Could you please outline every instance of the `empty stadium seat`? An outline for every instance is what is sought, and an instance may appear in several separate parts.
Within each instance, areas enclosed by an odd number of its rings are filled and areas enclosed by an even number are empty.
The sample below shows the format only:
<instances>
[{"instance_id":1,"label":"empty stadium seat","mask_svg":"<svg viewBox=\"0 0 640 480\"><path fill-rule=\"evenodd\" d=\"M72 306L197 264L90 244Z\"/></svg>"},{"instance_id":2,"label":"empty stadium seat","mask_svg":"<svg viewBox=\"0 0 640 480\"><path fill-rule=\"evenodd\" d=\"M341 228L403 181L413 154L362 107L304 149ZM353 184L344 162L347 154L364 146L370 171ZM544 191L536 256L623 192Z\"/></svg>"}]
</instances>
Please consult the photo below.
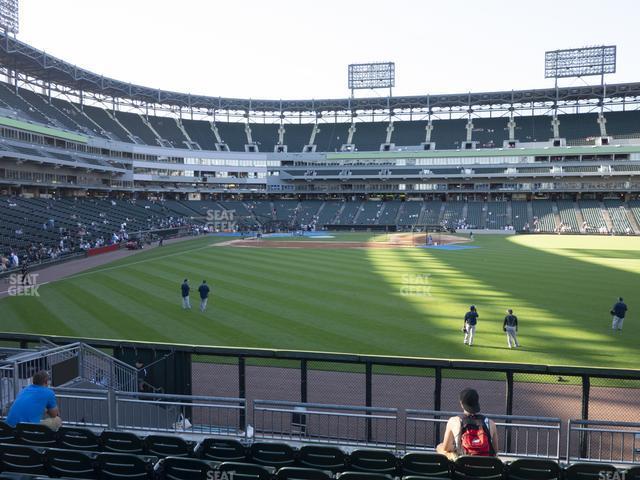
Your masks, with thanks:
<instances>
[{"instance_id":1,"label":"empty stadium seat","mask_svg":"<svg viewBox=\"0 0 640 480\"><path fill-rule=\"evenodd\" d=\"M90 430L85 428L65 427L61 427L58 433L59 439L58 444L60 448L88 451L100 449L100 444L99 437Z\"/></svg>"},{"instance_id":2,"label":"empty stadium seat","mask_svg":"<svg viewBox=\"0 0 640 480\"><path fill-rule=\"evenodd\" d=\"M462 456L455 461L453 465L452 476L452 480L499 480L503 478L504 469L504 465L497 457L469 456Z\"/></svg>"},{"instance_id":3,"label":"empty stadium seat","mask_svg":"<svg viewBox=\"0 0 640 480\"><path fill-rule=\"evenodd\" d=\"M576 463L569 466L565 469L564 476L565 480L594 480L603 479L602 474L610 474L609 478L618 471L612 464L592 463Z\"/></svg>"},{"instance_id":4,"label":"empty stadium seat","mask_svg":"<svg viewBox=\"0 0 640 480\"><path fill-rule=\"evenodd\" d=\"M17 441L22 444L44 447L53 447L57 446L57 433L45 426L40 424L20 423L16 427L16 433Z\"/></svg>"},{"instance_id":5,"label":"empty stadium seat","mask_svg":"<svg viewBox=\"0 0 640 480\"><path fill-rule=\"evenodd\" d=\"M275 468L246 463L234 462L223 462L218 467L218 471L233 475L233 480L271 480L272 476L275 472Z\"/></svg>"},{"instance_id":6,"label":"empty stadium seat","mask_svg":"<svg viewBox=\"0 0 640 480\"><path fill-rule=\"evenodd\" d=\"M624 479L627 480L640 480L640 466L633 466L624 471Z\"/></svg>"},{"instance_id":7,"label":"empty stadium seat","mask_svg":"<svg viewBox=\"0 0 640 480\"><path fill-rule=\"evenodd\" d=\"M55 477L62 477L86 479L97 479L98 475L94 461L97 454L90 452L83 452L51 448L45 451L45 461L48 474Z\"/></svg>"},{"instance_id":8,"label":"empty stadium seat","mask_svg":"<svg viewBox=\"0 0 640 480\"><path fill-rule=\"evenodd\" d=\"M148 454L160 457L166 457L170 456L177 457L186 457L191 455L193 450L193 443L186 441L180 437L176 436L154 435L149 435L144 439L145 451Z\"/></svg>"},{"instance_id":9,"label":"empty stadium seat","mask_svg":"<svg viewBox=\"0 0 640 480\"><path fill-rule=\"evenodd\" d=\"M96 458L96 462L100 475L100 480L121 480L125 479L132 480L142 480L151 479L153 475L153 466L157 461L157 457L114 453L99 452Z\"/></svg>"},{"instance_id":10,"label":"empty stadium seat","mask_svg":"<svg viewBox=\"0 0 640 480\"><path fill-rule=\"evenodd\" d=\"M295 467L283 467L278 470L275 476L275 480L330 480L332 477L331 472L315 469Z\"/></svg>"},{"instance_id":11,"label":"empty stadium seat","mask_svg":"<svg viewBox=\"0 0 640 480\"><path fill-rule=\"evenodd\" d=\"M211 474L219 464L200 459L177 457L166 457L156 464L155 470L159 478L170 480L212 480Z\"/></svg>"},{"instance_id":12,"label":"empty stadium seat","mask_svg":"<svg viewBox=\"0 0 640 480\"><path fill-rule=\"evenodd\" d=\"M339 480L391 480L393 477L390 475L378 473L364 472L358 472L348 471L339 474L336 478Z\"/></svg>"},{"instance_id":13,"label":"empty stadium seat","mask_svg":"<svg viewBox=\"0 0 640 480\"><path fill-rule=\"evenodd\" d=\"M222 462L228 461L237 462L242 462L246 460L246 449L241 443L236 440L230 439L206 438L196 446L194 450L195 456L203 459Z\"/></svg>"},{"instance_id":14,"label":"empty stadium seat","mask_svg":"<svg viewBox=\"0 0 640 480\"><path fill-rule=\"evenodd\" d=\"M400 460L401 471L403 478L409 476L418 476L422 478L439 479L449 478L451 469L451 465L447 457L443 455L432 453L412 452L404 455Z\"/></svg>"},{"instance_id":15,"label":"empty stadium seat","mask_svg":"<svg viewBox=\"0 0 640 480\"><path fill-rule=\"evenodd\" d=\"M292 447L287 444L281 443L256 442L251 445L250 450L250 455L251 461L263 465L273 466L277 468L289 466L293 466L295 462L296 451Z\"/></svg>"},{"instance_id":16,"label":"empty stadium seat","mask_svg":"<svg viewBox=\"0 0 640 480\"><path fill-rule=\"evenodd\" d=\"M336 447L328 446L322 446L308 445L300 448L298 455L298 464L301 466L316 469L326 470L334 472L342 470L346 467L346 455L342 450Z\"/></svg>"},{"instance_id":17,"label":"empty stadium seat","mask_svg":"<svg viewBox=\"0 0 640 480\"><path fill-rule=\"evenodd\" d=\"M398 466L398 460L392 452L384 450L380 450L360 449L350 453L348 466L349 470L364 472L388 474L394 476Z\"/></svg>"},{"instance_id":18,"label":"empty stadium seat","mask_svg":"<svg viewBox=\"0 0 640 480\"><path fill-rule=\"evenodd\" d=\"M16 445L2 444L0 447L0 471L5 472L14 472L38 475L48 475L45 466L44 449L40 448L21 445Z\"/></svg>"},{"instance_id":19,"label":"empty stadium seat","mask_svg":"<svg viewBox=\"0 0 640 480\"><path fill-rule=\"evenodd\" d=\"M562 470L557 462L551 460L537 459L518 459L507 466L507 477L511 480L560 480L562 477Z\"/></svg>"},{"instance_id":20,"label":"empty stadium seat","mask_svg":"<svg viewBox=\"0 0 640 480\"><path fill-rule=\"evenodd\" d=\"M142 440L134 434L126 432L106 431L106 430L101 433L100 440L103 450L116 453L123 453L140 455L144 453L144 445Z\"/></svg>"},{"instance_id":21,"label":"empty stadium seat","mask_svg":"<svg viewBox=\"0 0 640 480\"><path fill-rule=\"evenodd\" d=\"M0 421L0 443L6 444L7 443L14 443L16 440L15 429L10 426L4 422Z\"/></svg>"}]
</instances>

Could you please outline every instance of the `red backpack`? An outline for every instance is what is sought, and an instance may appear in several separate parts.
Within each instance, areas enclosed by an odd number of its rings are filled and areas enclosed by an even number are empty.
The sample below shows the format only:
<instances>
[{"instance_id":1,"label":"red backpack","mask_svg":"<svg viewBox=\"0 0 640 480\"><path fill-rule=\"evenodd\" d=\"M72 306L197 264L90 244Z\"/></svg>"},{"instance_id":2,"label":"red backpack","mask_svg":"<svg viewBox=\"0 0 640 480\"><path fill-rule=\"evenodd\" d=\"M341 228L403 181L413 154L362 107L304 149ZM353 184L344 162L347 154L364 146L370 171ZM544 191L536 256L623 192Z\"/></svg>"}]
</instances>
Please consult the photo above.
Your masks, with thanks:
<instances>
[{"instance_id":1,"label":"red backpack","mask_svg":"<svg viewBox=\"0 0 640 480\"><path fill-rule=\"evenodd\" d=\"M480 456L491 456L495 455L492 444L489 423L488 419L482 415L479 414L475 415L470 415L460 416L461 421L460 444L462 450L465 455Z\"/></svg>"}]
</instances>

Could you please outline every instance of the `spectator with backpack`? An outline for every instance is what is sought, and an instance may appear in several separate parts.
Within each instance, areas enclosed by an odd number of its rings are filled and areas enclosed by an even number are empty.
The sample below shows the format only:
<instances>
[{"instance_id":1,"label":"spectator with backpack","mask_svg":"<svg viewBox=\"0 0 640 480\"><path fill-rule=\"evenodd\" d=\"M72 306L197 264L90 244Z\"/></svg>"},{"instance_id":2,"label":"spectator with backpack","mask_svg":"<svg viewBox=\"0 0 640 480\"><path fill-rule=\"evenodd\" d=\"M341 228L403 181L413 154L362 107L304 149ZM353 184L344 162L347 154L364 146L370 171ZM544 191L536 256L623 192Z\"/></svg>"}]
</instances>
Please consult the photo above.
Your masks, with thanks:
<instances>
[{"instance_id":1,"label":"spectator with backpack","mask_svg":"<svg viewBox=\"0 0 640 480\"><path fill-rule=\"evenodd\" d=\"M443 441L436 447L436 451L454 461L460 456L466 455L485 456L495 456L498 451L498 436L495 423L480 413L479 397L476 390L468 388L461 391L459 399L464 414L449 418L446 428Z\"/></svg>"}]
</instances>

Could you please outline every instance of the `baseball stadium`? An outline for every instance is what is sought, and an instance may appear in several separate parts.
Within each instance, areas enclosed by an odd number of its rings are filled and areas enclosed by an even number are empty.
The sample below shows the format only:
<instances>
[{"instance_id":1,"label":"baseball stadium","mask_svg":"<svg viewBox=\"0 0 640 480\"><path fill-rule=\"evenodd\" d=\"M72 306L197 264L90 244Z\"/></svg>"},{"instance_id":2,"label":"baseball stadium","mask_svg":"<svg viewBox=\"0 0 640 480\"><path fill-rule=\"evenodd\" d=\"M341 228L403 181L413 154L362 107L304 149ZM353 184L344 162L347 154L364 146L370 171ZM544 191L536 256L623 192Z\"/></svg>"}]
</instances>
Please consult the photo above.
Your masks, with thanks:
<instances>
[{"instance_id":1,"label":"baseball stadium","mask_svg":"<svg viewBox=\"0 0 640 480\"><path fill-rule=\"evenodd\" d=\"M640 330L635 313L640 277L640 83L605 83L616 70L617 46L605 45L547 51L539 89L394 96L396 73L393 61L348 65L349 96L284 100L197 95L153 88L96 73L18 39L18 0L0 1L0 245L0 479L396 480L631 480L640 477L640 352L637 347ZM463 413L481 421L491 454L476 453L464 446L466 415L452 451L447 450L451 419ZM33 388L51 392L42 421L13 420Z\"/></svg>"}]
</instances>

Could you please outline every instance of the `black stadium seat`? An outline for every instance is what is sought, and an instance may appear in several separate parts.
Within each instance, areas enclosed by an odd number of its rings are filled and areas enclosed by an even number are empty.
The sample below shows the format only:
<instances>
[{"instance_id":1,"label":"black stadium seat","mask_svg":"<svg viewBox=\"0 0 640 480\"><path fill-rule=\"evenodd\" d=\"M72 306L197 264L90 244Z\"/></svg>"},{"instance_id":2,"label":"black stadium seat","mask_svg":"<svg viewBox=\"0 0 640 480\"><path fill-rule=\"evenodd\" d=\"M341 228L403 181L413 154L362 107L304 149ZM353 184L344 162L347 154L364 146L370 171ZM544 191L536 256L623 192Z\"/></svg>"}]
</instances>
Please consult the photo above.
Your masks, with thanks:
<instances>
[{"instance_id":1,"label":"black stadium seat","mask_svg":"<svg viewBox=\"0 0 640 480\"><path fill-rule=\"evenodd\" d=\"M145 452L150 455L154 455L160 457L166 457L170 456L177 457L186 457L191 456L193 449L193 443L186 441L180 437L176 436L154 435L149 435L144 440Z\"/></svg>"},{"instance_id":2,"label":"black stadium seat","mask_svg":"<svg viewBox=\"0 0 640 480\"><path fill-rule=\"evenodd\" d=\"M157 462L155 470L159 477L168 480L213 480L212 473L218 465L216 462L211 462L200 459L177 457L167 457Z\"/></svg>"},{"instance_id":3,"label":"black stadium seat","mask_svg":"<svg viewBox=\"0 0 640 480\"><path fill-rule=\"evenodd\" d=\"M289 466L293 466L295 462L296 452L292 447L287 444L281 443L256 442L251 445L250 450L250 457L252 462L264 465L272 466L277 468Z\"/></svg>"},{"instance_id":4,"label":"black stadium seat","mask_svg":"<svg viewBox=\"0 0 640 480\"><path fill-rule=\"evenodd\" d=\"M392 476L396 474L398 464L398 460L392 452L384 450L377 450L361 449L352 451L349 457L349 470L374 473L387 474Z\"/></svg>"},{"instance_id":5,"label":"black stadium seat","mask_svg":"<svg viewBox=\"0 0 640 480\"><path fill-rule=\"evenodd\" d=\"M218 471L222 473L223 472L228 476L232 476L234 480L271 480L275 470L274 468L270 467L261 466L253 464L236 462L223 462L218 467Z\"/></svg>"},{"instance_id":6,"label":"black stadium seat","mask_svg":"<svg viewBox=\"0 0 640 480\"><path fill-rule=\"evenodd\" d=\"M334 472L344 470L346 466L346 455L342 450L336 447L326 446L316 446L310 445L301 447L298 456L298 464L303 467L307 467L316 469L327 470Z\"/></svg>"},{"instance_id":7,"label":"black stadium seat","mask_svg":"<svg viewBox=\"0 0 640 480\"><path fill-rule=\"evenodd\" d=\"M48 475L45 466L44 449L29 446L2 444L0 447L0 471L16 472L20 473L40 475Z\"/></svg>"},{"instance_id":8,"label":"black stadium seat","mask_svg":"<svg viewBox=\"0 0 640 480\"><path fill-rule=\"evenodd\" d=\"M98 479L98 474L96 470L94 461L97 454L90 452L83 452L68 450L54 449L52 448L45 451L46 464L49 475L56 477L61 477L87 479Z\"/></svg>"},{"instance_id":9,"label":"black stadium seat","mask_svg":"<svg viewBox=\"0 0 640 480\"><path fill-rule=\"evenodd\" d=\"M196 446L195 451L196 456L203 459L224 462L224 461L243 462L246 460L246 449L241 443L236 440L230 439L206 438Z\"/></svg>"},{"instance_id":10,"label":"black stadium seat","mask_svg":"<svg viewBox=\"0 0 640 480\"><path fill-rule=\"evenodd\" d=\"M14 443L16 440L15 429L10 426L4 422L0 421L0 443Z\"/></svg>"},{"instance_id":11,"label":"black stadium seat","mask_svg":"<svg viewBox=\"0 0 640 480\"><path fill-rule=\"evenodd\" d=\"M40 424L20 423L16 427L16 435L17 441L21 444L45 447L53 447L57 446L57 433L45 426Z\"/></svg>"},{"instance_id":12,"label":"black stadium seat","mask_svg":"<svg viewBox=\"0 0 640 480\"><path fill-rule=\"evenodd\" d=\"M617 472L617 470L612 464L590 463L577 463L571 465L565 469L565 474L564 476L565 480L598 480L603 478L603 475L609 474L608 478L612 478L613 474Z\"/></svg>"},{"instance_id":13,"label":"black stadium seat","mask_svg":"<svg viewBox=\"0 0 640 480\"><path fill-rule=\"evenodd\" d=\"M283 467L278 470L275 476L275 480L331 480L332 476L331 472L316 469L293 467Z\"/></svg>"},{"instance_id":14,"label":"black stadium seat","mask_svg":"<svg viewBox=\"0 0 640 480\"><path fill-rule=\"evenodd\" d=\"M339 480L392 480L393 476L379 473L363 472L348 471L339 474L336 478Z\"/></svg>"},{"instance_id":15,"label":"black stadium seat","mask_svg":"<svg viewBox=\"0 0 640 480\"><path fill-rule=\"evenodd\" d=\"M97 467L100 473L100 480L140 480L151 479L153 475L153 466L157 461L157 457L132 455L128 454L108 453L102 452L97 455L96 459Z\"/></svg>"},{"instance_id":16,"label":"black stadium seat","mask_svg":"<svg viewBox=\"0 0 640 480\"><path fill-rule=\"evenodd\" d=\"M117 453L124 453L138 455L144 454L144 445L141 439L137 436L131 433L126 432L106 431L101 432L100 441L102 445L102 450Z\"/></svg>"},{"instance_id":17,"label":"black stadium seat","mask_svg":"<svg viewBox=\"0 0 640 480\"><path fill-rule=\"evenodd\" d=\"M507 478L510 480L561 480L562 476L562 470L557 462L551 460L537 459L518 459L507 466Z\"/></svg>"},{"instance_id":18,"label":"black stadium seat","mask_svg":"<svg viewBox=\"0 0 640 480\"><path fill-rule=\"evenodd\" d=\"M623 478L626 480L640 480L640 466L633 466L626 470L624 473L625 474Z\"/></svg>"},{"instance_id":19,"label":"black stadium seat","mask_svg":"<svg viewBox=\"0 0 640 480\"><path fill-rule=\"evenodd\" d=\"M503 478L504 469L504 465L497 457L471 456L461 456L453 463L452 480L499 480Z\"/></svg>"},{"instance_id":20,"label":"black stadium seat","mask_svg":"<svg viewBox=\"0 0 640 480\"><path fill-rule=\"evenodd\" d=\"M85 428L65 427L61 427L58 432L59 441L58 443L60 448L69 449L88 451L96 450L100 450L100 444L99 437L90 430Z\"/></svg>"},{"instance_id":21,"label":"black stadium seat","mask_svg":"<svg viewBox=\"0 0 640 480\"><path fill-rule=\"evenodd\" d=\"M422 478L437 479L449 479L451 470L451 464L446 456L434 453L411 452L404 455L401 459L401 473L403 477L418 476Z\"/></svg>"}]
</instances>

